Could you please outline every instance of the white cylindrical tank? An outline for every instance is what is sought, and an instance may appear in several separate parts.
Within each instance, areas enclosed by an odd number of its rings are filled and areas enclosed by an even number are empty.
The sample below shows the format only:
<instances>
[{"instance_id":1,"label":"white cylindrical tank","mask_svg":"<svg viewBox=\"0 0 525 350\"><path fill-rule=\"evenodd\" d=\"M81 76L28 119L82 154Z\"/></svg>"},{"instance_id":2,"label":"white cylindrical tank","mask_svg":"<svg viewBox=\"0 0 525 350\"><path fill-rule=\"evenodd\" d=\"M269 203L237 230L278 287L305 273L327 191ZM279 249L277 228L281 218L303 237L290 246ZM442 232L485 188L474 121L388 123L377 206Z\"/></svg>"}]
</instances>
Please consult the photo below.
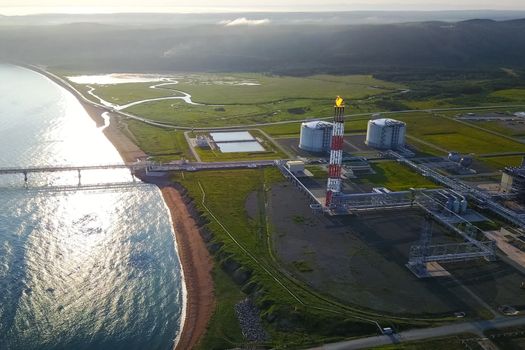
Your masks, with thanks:
<instances>
[{"instance_id":1,"label":"white cylindrical tank","mask_svg":"<svg viewBox=\"0 0 525 350\"><path fill-rule=\"evenodd\" d=\"M392 119L384 118L371 120L368 123L367 137L365 143L369 146L381 149L399 149L405 147L406 127L406 123Z\"/></svg>"},{"instance_id":2,"label":"white cylindrical tank","mask_svg":"<svg viewBox=\"0 0 525 350\"><path fill-rule=\"evenodd\" d=\"M327 152L330 150L332 132L333 128L333 124L321 121L314 121L302 123L301 127L299 148L306 151L318 153Z\"/></svg>"}]
</instances>

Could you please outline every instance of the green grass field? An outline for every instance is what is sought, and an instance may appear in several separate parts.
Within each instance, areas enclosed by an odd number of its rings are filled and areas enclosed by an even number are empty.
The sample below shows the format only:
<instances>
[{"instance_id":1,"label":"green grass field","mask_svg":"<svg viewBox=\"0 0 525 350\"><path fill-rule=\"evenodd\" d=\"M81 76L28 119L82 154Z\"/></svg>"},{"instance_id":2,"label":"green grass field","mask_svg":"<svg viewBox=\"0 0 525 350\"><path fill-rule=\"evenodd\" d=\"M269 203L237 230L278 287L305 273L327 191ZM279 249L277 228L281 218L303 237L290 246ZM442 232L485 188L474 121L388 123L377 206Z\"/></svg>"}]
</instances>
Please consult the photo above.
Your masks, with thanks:
<instances>
[{"instance_id":1,"label":"green grass field","mask_svg":"<svg viewBox=\"0 0 525 350\"><path fill-rule=\"evenodd\" d=\"M182 131L175 131L149 125L133 120L129 120L125 122L129 131L133 136L138 146L156 161L166 162L174 160L185 159L193 160L193 157L191 153Z\"/></svg>"},{"instance_id":2,"label":"green grass field","mask_svg":"<svg viewBox=\"0 0 525 350\"><path fill-rule=\"evenodd\" d=\"M438 188L439 186L413 171L407 167L397 162L390 161L388 162L382 162L371 164L376 174L362 176L352 181L359 184L366 184L376 186L386 187L393 191L401 191L408 190L411 188Z\"/></svg>"},{"instance_id":3,"label":"green grass field","mask_svg":"<svg viewBox=\"0 0 525 350\"><path fill-rule=\"evenodd\" d=\"M493 96L506 99L510 101L513 101L521 103L525 103L525 89L504 89L506 90L501 90L491 93L491 96Z\"/></svg>"},{"instance_id":4,"label":"green grass field","mask_svg":"<svg viewBox=\"0 0 525 350\"><path fill-rule=\"evenodd\" d=\"M486 157L480 158L480 161L492 167L492 168L496 170L500 170L510 166L516 167L521 165L524 158L524 156L511 156L503 157L499 156L497 157Z\"/></svg>"},{"instance_id":5,"label":"green grass field","mask_svg":"<svg viewBox=\"0 0 525 350\"><path fill-rule=\"evenodd\" d=\"M401 89L402 85L378 80L366 75L340 76L319 75L307 77L295 77L273 76L258 74L235 74L231 75L202 75L195 79L183 79L177 87L181 90L191 94L195 102L210 104L256 104L297 99L332 100L338 95L344 96L347 100L360 99ZM225 83L225 78L229 78L230 82L248 82L256 85L251 86Z\"/></svg>"},{"instance_id":6,"label":"green grass field","mask_svg":"<svg viewBox=\"0 0 525 350\"><path fill-rule=\"evenodd\" d=\"M168 100L151 102L130 107L126 111L148 119L165 122L180 126L205 127L263 123L287 120L300 120L312 118L326 117L331 115L335 96L340 95L344 96L352 113L372 112L373 103L365 101L369 97L394 93L404 86L379 80L367 75L343 76L322 75L307 77L295 77L269 76L261 74L195 74L180 76L178 84L165 86L161 89L150 89L151 83L132 83L112 85L92 85L95 89L94 93L109 102L121 105L140 100L173 96L178 96L177 89L191 94L194 101L204 105L190 105L180 100ZM76 85L85 95L88 88L81 85ZM89 99L96 100L88 94Z\"/></svg>"},{"instance_id":7,"label":"green grass field","mask_svg":"<svg viewBox=\"0 0 525 350\"><path fill-rule=\"evenodd\" d=\"M219 350L233 348L242 343L243 338L239 324L233 307L246 296L227 274L218 267L215 267L212 273L214 284L214 294L217 302L216 309L209 324L205 335L198 344L198 349L205 350Z\"/></svg>"},{"instance_id":8,"label":"green grass field","mask_svg":"<svg viewBox=\"0 0 525 350\"><path fill-rule=\"evenodd\" d=\"M500 133L508 136L515 137L525 137L525 123L521 122L515 122L493 121L472 121L471 124L481 127L485 129Z\"/></svg>"},{"instance_id":9,"label":"green grass field","mask_svg":"<svg viewBox=\"0 0 525 350\"><path fill-rule=\"evenodd\" d=\"M98 96L102 97L106 101L120 105L124 105L128 103L147 99L176 96L181 96L181 94L167 88L155 89L149 88L156 83L151 82L147 83L131 83L108 85L92 85L95 89L94 93Z\"/></svg>"},{"instance_id":10,"label":"green grass field","mask_svg":"<svg viewBox=\"0 0 525 350\"><path fill-rule=\"evenodd\" d=\"M332 99L317 100L309 99L289 99L281 101L264 103L242 104L204 105L189 105L179 100L169 100L150 102L130 107L126 111L152 120L170 123L178 126L213 127L267 123L329 117L333 112ZM348 111L352 113L369 112L360 109L356 106L349 107Z\"/></svg>"},{"instance_id":11,"label":"green grass field","mask_svg":"<svg viewBox=\"0 0 525 350\"><path fill-rule=\"evenodd\" d=\"M454 151L464 153L482 154L504 152L521 152L525 151L525 144L513 141L467 125L450 119L437 116L433 116L428 114L400 115L393 117L407 123L407 131L409 135L430 143L449 151Z\"/></svg>"}]
</instances>

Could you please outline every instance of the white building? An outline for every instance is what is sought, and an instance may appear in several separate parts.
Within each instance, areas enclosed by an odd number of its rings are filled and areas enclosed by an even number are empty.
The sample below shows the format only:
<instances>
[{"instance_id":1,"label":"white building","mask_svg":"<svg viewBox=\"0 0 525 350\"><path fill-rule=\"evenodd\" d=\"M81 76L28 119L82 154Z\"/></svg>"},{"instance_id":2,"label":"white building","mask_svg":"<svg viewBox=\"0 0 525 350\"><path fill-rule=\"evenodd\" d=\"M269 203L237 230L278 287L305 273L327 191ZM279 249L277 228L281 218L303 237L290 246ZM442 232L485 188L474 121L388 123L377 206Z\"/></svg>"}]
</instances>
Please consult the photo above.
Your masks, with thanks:
<instances>
[{"instance_id":1,"label":"white building","mask_svg":"<svg viewBox=\"0 0 525 350\"><path fill-rule=\"evenodd\" d=\"M331 123L320 121L314 121L302 123L301 127L301 131L299 147L301 149L309 152L322 153L330 151L332 132L333 128L333 124Z\"/></svg>"},{"instance_id":2,"label":"white building","mask_svg":"<svg viewBox=\"0 0 525 350\"><path fill-rule=\"evenodd\" d=\"M286 164L291 173L297 173L304 172L305 168L305 163L302 161L288 161Z\"/></svg>"},{"instance_id":3,"label":"white building","mask_svg":"<svg viewBox=\"0 0 525 350\"><path fill-rule=\"evenodd\" d=\"M365 143L369 146L380 149L386 149L384 150L392 149L392 150L404 148L405 144L406 128L406 123L392 119L384 118L371 120L368 123L368 129Z\"/></svg>"}]
</instances>

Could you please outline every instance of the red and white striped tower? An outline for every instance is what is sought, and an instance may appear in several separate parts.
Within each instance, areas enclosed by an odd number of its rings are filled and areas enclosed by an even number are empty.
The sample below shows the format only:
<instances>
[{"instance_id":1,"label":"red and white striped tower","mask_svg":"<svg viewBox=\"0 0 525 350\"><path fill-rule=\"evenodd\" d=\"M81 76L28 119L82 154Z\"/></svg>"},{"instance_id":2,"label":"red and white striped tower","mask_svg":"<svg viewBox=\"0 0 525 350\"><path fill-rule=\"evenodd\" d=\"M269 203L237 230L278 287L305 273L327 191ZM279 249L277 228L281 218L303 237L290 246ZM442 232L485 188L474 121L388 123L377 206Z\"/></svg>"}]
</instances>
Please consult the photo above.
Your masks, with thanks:
<instances>
[{"instance_id":1,"label":"red and white striped tower","mask_svg":"<svg viewBox=\"0 0 525 350\"><path fill-rule=\"evenodd\" d=\"M335 106L334 123L331 144L331 148L329 170L329 177L327 186L326 201L325 205L328 208L332 207L334 194L341 192L342 182L341 178L342 172L343 149L344 139L344 112L345 108L343 99L339 95L336 99Z\"/></svg>"}]
</instances>

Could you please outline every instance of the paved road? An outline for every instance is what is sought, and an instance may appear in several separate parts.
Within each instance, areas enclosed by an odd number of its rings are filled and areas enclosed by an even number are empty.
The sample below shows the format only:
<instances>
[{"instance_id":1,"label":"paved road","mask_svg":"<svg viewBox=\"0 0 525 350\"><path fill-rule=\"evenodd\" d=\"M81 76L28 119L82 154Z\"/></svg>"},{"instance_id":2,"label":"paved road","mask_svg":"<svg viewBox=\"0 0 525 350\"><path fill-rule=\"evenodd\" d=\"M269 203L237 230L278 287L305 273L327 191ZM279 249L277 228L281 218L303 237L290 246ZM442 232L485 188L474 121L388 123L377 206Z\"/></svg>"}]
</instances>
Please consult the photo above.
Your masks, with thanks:
<instances>
[{"instance_id":1,"label":"paved road","mask_svg":"<svg viewBox=\"0 0 525 350\"><path fill-rule=\"evenodd\" d=\"M449 336L467 333L477 334L481 336L484 331L495 329L499 329L520 326L525 326L525 317L502 317L488 321L484 321L468 322L437 327L411 330L390 336L384 335L358 339L325 345L313 349L318 350L342 350L367 349L380 346L405 342L414 341L432 338Z\"/></svg>"}]
</instances>

